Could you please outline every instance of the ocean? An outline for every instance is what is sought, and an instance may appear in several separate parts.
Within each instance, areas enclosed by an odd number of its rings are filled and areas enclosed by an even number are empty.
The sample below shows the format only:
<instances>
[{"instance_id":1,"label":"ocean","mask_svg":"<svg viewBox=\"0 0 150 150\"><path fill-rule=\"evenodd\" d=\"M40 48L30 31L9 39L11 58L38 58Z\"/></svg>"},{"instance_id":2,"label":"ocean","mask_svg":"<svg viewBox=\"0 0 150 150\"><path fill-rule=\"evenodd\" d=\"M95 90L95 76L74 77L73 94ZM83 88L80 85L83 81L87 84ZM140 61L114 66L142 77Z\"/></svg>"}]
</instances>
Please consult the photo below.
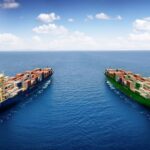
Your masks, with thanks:
<instances>
[{"instance_id":1,"label":"ocean","mask_svg":"<svg viewBox=\"0 0 150 150\"><path fill-rule=\"evenodd\" d=\"M0 52L0 71L3 72L7 75L11 76L24 71L39 67L52 67L54 70L54 74L51 80L51 84L46 87L43 85L36 91L26 99L22 99L21 102L4 112L0 112L0 150L50 150L127 150L134 149L138 150L145 149L150 149L150 109L143 107L122 94L106 82L104 74L105 69L110 67L115 68L121 68L135 72L145 76L150 76L150 52L145 52L139 51L141 52Z\"/></svg>"}]
</instances>

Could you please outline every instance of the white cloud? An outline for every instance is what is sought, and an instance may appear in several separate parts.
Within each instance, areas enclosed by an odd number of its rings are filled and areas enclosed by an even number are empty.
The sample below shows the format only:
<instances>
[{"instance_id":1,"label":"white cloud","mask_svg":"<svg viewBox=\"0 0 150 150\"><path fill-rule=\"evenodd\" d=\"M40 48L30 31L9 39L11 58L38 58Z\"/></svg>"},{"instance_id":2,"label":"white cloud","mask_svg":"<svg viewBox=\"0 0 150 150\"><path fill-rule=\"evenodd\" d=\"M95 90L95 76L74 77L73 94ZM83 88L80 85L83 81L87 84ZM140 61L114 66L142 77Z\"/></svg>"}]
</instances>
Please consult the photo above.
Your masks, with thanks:
<instances>
[{"instance_id":1,"label":"white cloud","mask_svg":"<svg viewBox=\"0 0 150 150\"><path fill-rule=\"evenodd\" d=\"M0 50L53 50L69 50L67 51L74 50L141 50L150 50L150 34L149 25L148 26L149 19L148 18L144 19L136 19L133 23L133 29L131 33L127 33L127 35L126 36L118 37L109 37L109 35L104 36L102 35L98 37L93 37L83 32L79 31L73 31L61 25L57 25L53 23L45 24L33 28L33 36L23 39L17 36L10 33L6 33L0 34ZM136 20L144 20L144 23L142 23ZM146 24L145 22L146 19Z\"/></svg>"},{"instance_id":2,"label":"white cloud","mask_svg":"<svg viewBox=\"0 0 150 150\"><path fill-rule=\"evenodd\" d=\"M55 24L43 24L43 25L33 28L33 30L32 31L38 34L47 34L58 35L65 34L69 31L63 26L59 26Z\"/></svg>"},{"instance_id":3,"label":"white cloud","mask_svg":"<svg viewBox=\"0 0 150 150\"><path fill-rule=\"evenodd\" d=\"M6 43L14 44L15 43L19 41L19 38L16 36L10 33L2 33L4 34L0 34L0 42L1 44Z\"/></svg>"},{"instance_id":4,"label":"white cloud","mask_svg":"<svg viewBox=\"0 0 150 150\"><path fill-rule=\"evenodd\" d=\"M133 23L133 32L129 34L129 40L133 41L142 42L141 44L144 45L146 43L147 46L147 42L150 42L150 17L146 17L148 18L138 19L136 19ZM149 46L150 48L150 43Z\"/></svg>"},{"instance_id":5,"label":"white cloud","mask_svg":"<svg viewBox=\"0 0 150 150\"><path fill-rule=\"evenodd\" d=\"M148 18L140 19L136 19L133 24L133 27L135 31L149 32L150 32L150 17L146 17Z\"/></svg>"},{"instance_id":6,"label":"white cloud","mask_svg":"<svg viewBox=\"0 0 150 150\"><path fill-rule=\"evenodd\" d=\"M67 50L69 51L74 50L86 50L84 51L91 50L135 50L139 49L145 50L150 49L150 45L149 42L132 40L128 37L110 38L102 37L96 38L89 36L82 32L78 31L68 31L68 33L61 36L58 35L54 37L53 35L47 34L39 34L32 37L28 37L27 39L23 39L17 36L10 33L8 33L0 34L0 50L50 50L48 51Z\"/></svg>"},{"instance_id":7,"label":"white cloud","mask_svg":"<svg viewBox=\"0 0 150 150\"><path fill-rule=\"evenodd\" d=\"M14 50L21 49L24 47L22 46L26 46L23 44L23 39L13 34L9 33L4 33L0 34L0 50Z\"/></svg>"},{"instance_id":8,"label":"white cloud","mask_svg":"<svg viewBox=\"0 0 150 150\"><path fill-rule=\"evenodd\" d=\"M68 22L72 22L71 23L75 21L73 18L69 18L68 21Z\"/></svg>"},{"instance_id":9,"label":"white cloud","mask_svg":"<svg viewBox=\"0 0 150 150\"><path fill-rule=\"evenodd\" d=\"M71 31L68 29L66 27L54 24L44 24L44 25L33 28L33 32L37 33L38 35L38 37L33 37L35 43L37 41L38 49L42 49L42 47L46 49L50 49L55 50L53 49L60 50L78 50L89 49L89 48L94 46L94 39L91 37L82 32L78 31ZM40 43L39 40L39 36L40 38Z\"/></svg>"},{"instance_id":10,"label":"white cloud","mask_svg":"<svg viewBox=\"0 0 150 150\"><path fill-rule=\"evenodd\" d=\"M3 3L0 3L0 8L7 9L14 9L19 7L21 5L19 3L14 0L4 0Z\"/></svg>"},{"instance_id":11,"label":"white cloud","mask_svg":"<svg viewBox=\"0 0 150 150\"><path fill-rule=\"evenodd\" d=\"M36 35L37 36L34 36L32 37L33 41L40 42L41 42L41 38L40 37Z\"/></svg>"},{"instance_id":12,"label":"white cloud","mask_svg":"<svg viewBox=\"0 0 150 150\"><path fill-rule=\"evenodd\" d=\"M119 15L115 17L109 16L108 14L101 12L102 13L97 13L95 16L91 15L87 15L85 19L85 21L94 20L95 18L99 20L122 20L123 18L123 17Z\"/></svg>"},{"instance_id":13,"label":"white cloud","mask_svg":"<svg viewBox=\"0 0 150 150\"><path fill-rule=\"evenodd\" d=\"M60 20L60 16L56 15L53 11L52 13L47 14L49 13L44 13L38 14L40 15L36 18L42 22L47 23L51 23L57 20Z\"/></svg>"},{"instance_id":14,"label":"white cloud","mask_svg":"<svg viewBox=\"0 0 150 150\"><path fill-rule=\"evenodd\" d=\"M64 50L87 50L93 47L94 46L94 42L95 42L93 38L83 33L78 31L73 31L75 32L70 32L70 33L61 38L57 38L53 40L50 40L49 43L49 49Z\"/></svg>"},{"instance_id":15,"label":"white cloud","mask_svg":"<svg viewBox=\"0 0 150 150\"><path fill-rule=\"evenodd\" d=\"M122 16L119 15L115 17L110 16L105 13L101 12L102 13L97 13L95 16L96 19L101 20L122 20L123 19Z\"/></svg>"},{"instance_id":16,"label":"white cloud","mask_svg":"<svg viewBox=\"0 0 150 150\"><path fill-rule=\"evenodd\" d=\"M0 50L88 50L94 48L96 44L94 38L89 36L82 32L78 31L71 31L65 27L60 25L52 24L45 24L34 28L33 31L34 35L31 37L26 38L23 39L15 35L10 33L6 33L0 34Z\"/></svg>"},{"instance_id":17,"label":"white cloud","mask_svg":"<svg viewBox=\"0 0 150 150\"><path fill-rule=\"evenodd\" d=\"M132 33L130 34L129 35L129 39L135 41L149 41L150 43L150 33Z\"/></svg>"},{"instance_id":18,"label":"white cloud","mask_svg":"<svg viewBox=\"0 0 150 150\"><path fill-rule=\"evenodd\" d=\"M110 20L111 19L110 16L109 16L106 14L102 12L103 13L99 13L95 15L96 19L105 20Z\"/></svg>"}]
</instances>

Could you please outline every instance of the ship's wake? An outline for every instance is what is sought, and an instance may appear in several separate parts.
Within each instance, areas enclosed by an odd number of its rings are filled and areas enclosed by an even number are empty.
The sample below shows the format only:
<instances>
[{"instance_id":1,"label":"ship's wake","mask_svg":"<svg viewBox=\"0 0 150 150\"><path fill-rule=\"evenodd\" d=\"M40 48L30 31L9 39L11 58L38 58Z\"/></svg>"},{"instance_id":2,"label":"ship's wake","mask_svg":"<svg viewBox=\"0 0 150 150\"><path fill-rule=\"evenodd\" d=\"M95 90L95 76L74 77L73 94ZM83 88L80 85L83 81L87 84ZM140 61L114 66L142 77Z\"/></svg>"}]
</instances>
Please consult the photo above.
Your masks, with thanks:
<instances>
[{"instance_id":1,"label":"ship's wake","mask_svg":"<svg viewBox=\"0 0 150 150\"><path fill-rule=\"evenodd\" d=\"M143 115L149 120L150 120L150 109L143 106L132 100L121 92L115 88L111 82L107 81L106 82L107 84L112 91L120 97L120 99L122 99L124 103L128 104L129 105L134 109L136 109L139 113Z\"/></svg>"},{"instance_id":2,"label":"ship's wake","mask_svg":"<svg viewBox=\"0 0 150 150\"><path fill-rule=\"evenodd\" d=\"M0 123L4 123L2 122L7 121L12 118L12 115L13 117L16 112L17 114L17 112L28 104L34 101L35 101L36 97L37 97L45 91L51 83L51 79L47 81L43 84L43 85L39 87L27 97L23 100L21 101L23 102L18 103L16 106L6 110L5 111L0 113Z\"/></svg>"}]
</instances>

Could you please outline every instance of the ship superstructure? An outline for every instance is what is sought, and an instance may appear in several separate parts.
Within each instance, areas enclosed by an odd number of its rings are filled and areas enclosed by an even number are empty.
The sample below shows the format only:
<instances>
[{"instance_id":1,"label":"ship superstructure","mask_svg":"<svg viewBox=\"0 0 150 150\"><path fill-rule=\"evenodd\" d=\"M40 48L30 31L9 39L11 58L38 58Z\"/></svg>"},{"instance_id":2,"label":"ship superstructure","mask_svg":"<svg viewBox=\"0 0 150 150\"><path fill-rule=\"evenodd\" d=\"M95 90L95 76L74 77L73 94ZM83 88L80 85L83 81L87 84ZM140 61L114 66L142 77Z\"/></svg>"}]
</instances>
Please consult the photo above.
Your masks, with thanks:
<instances>
[{"instance_id":1,"label":"ship superstructure","mask_svg":"<svg viewBox=\"0 0 150 150\"><path fill-rule=\"evenodd\" d=\"M135 100L141 103L146 106L150 106L150 78L148 77L142 77L141 75L132 73L133 72L123 70L121 69L106 69L105 74L110 82L118 89L125 94Z\"/></svg>"},{"instance_id":2,"label":"ship superstructure","mask_svg":"<svg viewBox=\"0 0 150 150\"><path fill-rule=\"evenodd\" d=\"M49 78L53 74L53 70L50 68L46 68L42 69L40 68L36 68L36 69L29 71L28 71L21 73L15 75L17 76L11 77L5 76L4 74L0 74L0 109L4 106L8 106L6 105L11 104L15 101L19 99L18 98L22 95L28 94L33 89L43 81Z\"/></svg>"}]
</instances>

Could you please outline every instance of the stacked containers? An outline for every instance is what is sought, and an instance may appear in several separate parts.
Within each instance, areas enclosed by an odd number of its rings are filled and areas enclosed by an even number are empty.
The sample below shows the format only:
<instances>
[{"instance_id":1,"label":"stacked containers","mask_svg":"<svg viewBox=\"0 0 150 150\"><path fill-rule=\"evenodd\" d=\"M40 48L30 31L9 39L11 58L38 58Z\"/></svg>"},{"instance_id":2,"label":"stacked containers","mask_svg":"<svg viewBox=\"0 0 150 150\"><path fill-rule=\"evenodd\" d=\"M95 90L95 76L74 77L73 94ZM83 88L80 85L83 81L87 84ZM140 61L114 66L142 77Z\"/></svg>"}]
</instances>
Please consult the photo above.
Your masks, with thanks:
<instances>
[{"instance_id":1,"label":"stacked containers","mask_svg":"<svg viewBox=\"0 0 150 150\"><path fill-rule=\"evenodd\" d=\"M34 76L36 77L34 79L37 84L38 82L38 76Z\"/></svg>"},{"instance_id":2,"label":"stacked containers","mask_svg":"<svg viewBox=\"0 0 150 150\"><path fill-rule=\"evenodd\" d=\"M25 75L22 73L18 74L17 73L16 78L24 77L23 76Z\"/></svg>"},{"instance_id":3,"label":"stacked containers","mask_svg":"<svg viewBox=\"0 0 150 150\"><path fill-rule=\"evenodd\" d=\"M142 87L142 83L139 81L138 80L135 84L135 87L136 89L140 89Z\"/></svg>"},{"instance_id":4,"label":"stacked containers","mask_svg":"<svg viewBox=\"0 0 150 150\"><path fill-rule=\"evenodd\" d=\"M108 69L107 71L106 69L106 74L111 77L113 77L113 74L115 74L115 80L121 84L126 85L134 92L139 94L146 98L150 99L150 78L144 78L142 77L138 74L134 74L131 72L126 72L122 70L118 70Z\"/></svg>"},{"instance_id":5,"label":"stacked containers","mask_svg":"<svg viewBox=\"0 0 150 150\"><path fill-rule=\"evenodd\" d=\"M41 82L42 80L42 73L40 72L38 76L38 81Z\"/></svg>"},{"instance_id":6,"label":"stacked containers","mask_svg":"<svg viewBox=\"0 0 150 150\"><path fill-rule=\"evenodd\" d=\"M30 77L31 71L27 72L29 73L24 73L18 74L14 77L8 78L5 79L4 88L4 93L5 99L10 98L8 97L12 97L20 93L23 89L27 89L30 85L31 87L31 79ZM32 71L34 72L32 73L36 75L35 80L34 82L33 80L34 85L36 80L37 82L39 75L37 73L37 71L41 71L41 69L36 69L36 71Z\"/></svg>"},{"instance_id":7,"label":"stacked containers","mask_svg":"<svg viewBox=\"0 0 150 150\"><path fill-rule=\"evenodd\" d=\"M22 81L20 80L16 81L15 82L15 86L17 86L20 90L22 87Z\"/></svg>"},{"instance_id":8,"label":"stacked containers","mask_svg":"<svg viewBox=\"0 0 150 150\"><path fill-rule=\"evenodd\" d=\"M116 79L117 83L122 75L122 73L120 72L116 72L115 75L115 81Z\"/></svg>"},{"instance_id":9,"label":"stacked containers","mask_svg":"<svg viewBox=\"0 0 150 150\"><path fill-rule=\"evenodd\" d=\"M33 85L37 84L40 80L41 82L43 78L47 78L52 72L53 71L49 68L42 69L38 68L36 69L35 69L31 71L27 71L24 73L17 74L15 77L12 77L7 80L7 84L6 84L8 88L6 91L6 95L8 96L9 95L11 96L16 94L23 90L26 90Z\"/></svg>"},{"instance_id":10,"label":"stacked containers","mask_svg":"<svg viewBox=\"0 0 150 150\"><path fill-rule=\"evenodd\" d=\"M27 90L28 86L25 80L23 83L23 90Z\"/></svg>"},{"instance_id":11,"label":"stacked containers","mask_svg":"<svg viewBox=\"0 0 150 150\"><path fill-rule=\"evenodd\" d=\"M148 89L150 90L150 83L149 82L145 82L147 83L144 83L143 88Z\"/></svg>"},{"instance_id":12,"label":"stacked containers","mask_svg":"<svg viewBox=\"0 0 150 150\"><path fill-rule=\"evenodd\" d=\"M131 81L129 80L127 80L127 86L130 87Z\"/></svg>"},{"instance_id":13,"label":"stacked containers","mask_svg":"<svg viewBox=\"0 0 150 150\"><path fill-rule=\"evenodd\" d=\"M115 74L114 72L110 72L108 73L110 77L114 78Z\"/></svg>"},{"instance_id":14,"label":"stacked containers","mask_svg":"<svg viewBox=\"0 0 150 150\"><path fill-rule=\"evenodd\" d=\"M32 79L31 81L31 85L35 85L36 84L35 80Z\"/></svg>"},{"instance_id":15,"label":"stacked containers","mask_svg":"<svg viewBox=\"0 0 150 150\"><path fill-rule=\"evenodd\" d=\"M26 81L27 87L29 87L31 86L31 80L26 80L25 83Z\"/></svg>"}]
</instances>

